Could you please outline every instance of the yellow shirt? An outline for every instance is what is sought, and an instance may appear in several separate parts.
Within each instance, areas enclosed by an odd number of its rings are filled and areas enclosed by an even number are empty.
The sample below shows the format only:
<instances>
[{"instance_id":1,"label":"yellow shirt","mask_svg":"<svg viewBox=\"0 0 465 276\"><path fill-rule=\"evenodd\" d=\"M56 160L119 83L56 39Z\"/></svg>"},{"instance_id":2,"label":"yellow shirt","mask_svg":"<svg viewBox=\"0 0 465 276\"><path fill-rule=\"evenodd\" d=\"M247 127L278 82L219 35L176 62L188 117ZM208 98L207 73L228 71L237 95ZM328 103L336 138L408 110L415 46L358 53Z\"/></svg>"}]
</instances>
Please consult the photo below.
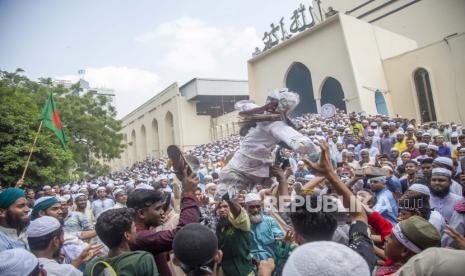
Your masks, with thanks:
<instances>
[{"instance_id":1,"label":"yellow shirt","mask_svg":"<svg viewBox=\"0 0 465 276\"><path fill-rule=\"evenodd\" d=\"M394 147L398 149L400 153L403 153L407 148L406 141L405 137L402 142L396 142L394 145Z\"/></svg>"}]
</instances>

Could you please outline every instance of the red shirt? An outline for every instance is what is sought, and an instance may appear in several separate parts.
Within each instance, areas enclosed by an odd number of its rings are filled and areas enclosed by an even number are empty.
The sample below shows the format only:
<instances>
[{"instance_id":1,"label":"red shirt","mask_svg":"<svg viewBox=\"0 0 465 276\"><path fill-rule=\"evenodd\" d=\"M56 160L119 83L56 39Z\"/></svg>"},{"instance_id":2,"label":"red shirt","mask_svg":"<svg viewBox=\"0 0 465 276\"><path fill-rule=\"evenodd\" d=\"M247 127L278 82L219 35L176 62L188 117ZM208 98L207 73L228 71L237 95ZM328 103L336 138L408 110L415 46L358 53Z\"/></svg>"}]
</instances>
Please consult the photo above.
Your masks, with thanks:
<instances>
[{"instance_id":1,"label":"red shirt","mask_svg":"<svg viewBox=\"0 0 465 276\"><path fill-rule=\"evenodd\" d=\"M131 246L131 250L141 250L149 252L153 254L156 262L158 271L161 276L171 276L171 272L169 269L167 262L169 257L168 253L172 248L172 243L177 231L187 224L199 222L200 218L200 212L195 196L183 196L181 200L181 210L178 224L175 229L156 232L146 229L144 224L136 224L136 228L137 234L135 244Z\"/></svg>"}]
</instances>

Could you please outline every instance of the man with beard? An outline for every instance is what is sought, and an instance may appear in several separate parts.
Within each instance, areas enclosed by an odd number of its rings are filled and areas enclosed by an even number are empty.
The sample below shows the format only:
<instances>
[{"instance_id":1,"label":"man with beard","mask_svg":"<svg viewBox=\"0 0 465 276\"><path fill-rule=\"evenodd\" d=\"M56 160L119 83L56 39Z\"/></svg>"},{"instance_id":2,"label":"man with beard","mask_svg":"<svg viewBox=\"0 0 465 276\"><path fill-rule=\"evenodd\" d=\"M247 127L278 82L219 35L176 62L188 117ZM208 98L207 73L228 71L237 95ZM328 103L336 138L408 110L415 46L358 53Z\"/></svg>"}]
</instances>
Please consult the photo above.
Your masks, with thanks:
<instances>
[{"instance_id":1,"label":"man with beard","mask_svg":"<svg viewBox=\"0 0 465 276\"><path fill-rule=\"evenodd\" d=\"M432 163L433 168L442 168L446 169L450 171L452 176L454 175L454 167L452 159L447 157L436 157L438 158L434 159L433 164ZM463 189L461 185L452 178L451 180L450 191L455 194L461 196L462 196Z\"/></svg>"},{"instance_id":2,"label":"man with beard","mask_svg":"<svg viewBox=\"0 0 465 276\"><path fill-rule=\"evenodd\" d=\"M232 201L225 195L225 199L218 203L216 210L217 215L219 216L216 232L218 240L218 247L223 253L223 257L220 264L221 268L226 276L243 275L254 275L254 265L251 256L250 251L252 240L250 221L247 212L236 202Z\"/></svg>"},{"instance_id":3,"label":"man with beard","mask_svg":"<svg viewBox=\"0 0 465 276\"><path fill-rule=\"evenodd\" d=\"M104 211L113 207L115 203L112 199L108 198L107 195L106 188L101 186L102 187L97 188L97 191L98 199L92 202L92 207L93 213L96 219L103 211Z\"/></svg>"},{"instance_id":4,"label":"man with beard","mask_svg":"<svg viewBox=\"0 0 465 276\"><path fill-rule=\"evenodd\" d=\"M89 245L81 240L77 235L69 233L64 233L62 246L64 254L64 263L71 263L77 268L98 254L103 245ZM32 212L31 217L33 221L39 218L47 216L52 217L59 221L61 227L64 223L65 214L61 204L56 197L40 197L36 202ZM92 252L93 256L86 258L90 251Z\"/></svg>"},{"instance_id":5,"label":"man with beard","mask_svg":"<svg viewBox=\"0 0 465 276\"><path fill-rule=\"evenodd\" d=\"M251 223L251 231L253 240L251 250L253 257L258 260L266 260L269 258L275 258L274 250L275 246L275 239L285 236L275 219L269 216L264 215L261 211L261 202L260 195L253 193L248 193L245 199L245 204Z\"/></svg>"},{"instance_id":6,"label":"man with beard","mask_svg":"<svg viewBox=\"0 0 465 276\"><path fill-rule=\"evenodd\" d=\"M59 220L49 216L45 216L32 221L27 231L29 245L32 252L38 259L41 266L47 271L47 275L62 275L77 276L82 275L82 272L72 265L68 264L61 264L56 261L59 257L61 248L64 242L64 232Z\"/></svg>"},{"instance_id":7,"label":"man with beard","mask_svg":"<svg viewBox=\"0 0 465 276\"><path fill-rule=\"evenodd\" d=\"M452 215L454 210L454 206L458 203L463 200L463 197L457 195L450 192L451 180L451 171L443 168L433 168L432 173L430 188L431 193L430 202L431 207L438 211L448 222Z\"/></svg>"},{"instance_id":8,"label":"man with beard","mask_svg":"<svg viewBox=\"0 0 465 276\"><path fill-rule=\"evenodd\" d=\"M94 225L96 221L95 217L93 214L91 207L91 202L88 200L89 196L89 192L87 188L82 188L78 190L78 194L74 195L75 207L73 211L77 211L82 213L87 219L90 222Z\"/></svg>"},{"instance_id":9,"label":"man with beard","mask_svg":"<svg viewBox=\"0 0 465 276\"><path fill-rule=\"evenodd\" d=\"M25 229L29 222L29 218L28 213L30 209L27 205L27 201L23 190L18 188L9 188L0 193L0 251L17 248L27 249L27 238L25 233Z\"/></svg>"}]
</instances>

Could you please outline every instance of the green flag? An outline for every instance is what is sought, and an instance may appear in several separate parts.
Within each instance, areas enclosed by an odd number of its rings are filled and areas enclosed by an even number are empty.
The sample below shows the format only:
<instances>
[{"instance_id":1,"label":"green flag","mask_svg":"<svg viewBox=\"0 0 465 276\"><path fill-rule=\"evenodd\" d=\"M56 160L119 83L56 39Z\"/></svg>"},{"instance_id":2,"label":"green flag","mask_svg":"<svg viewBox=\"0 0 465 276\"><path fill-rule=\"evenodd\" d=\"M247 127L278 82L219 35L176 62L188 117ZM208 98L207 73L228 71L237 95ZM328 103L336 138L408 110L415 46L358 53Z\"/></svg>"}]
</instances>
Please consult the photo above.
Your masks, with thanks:
<instances>
[{"instance_id":1,"label":"green flag","mask_svg":"<svg viewBox=\"0 0 465 276\"><path fill-rule=\"evenodd\" d=\"M61 126L60 120L58 115L52 95L51 93L48 98L47 102L39 118L39 121L42 121L43 125L48 128L50 129L56 134L62 145L65 150L67 149L66 141L67 139L65 134Z\"/></svg>"}]
</instances>

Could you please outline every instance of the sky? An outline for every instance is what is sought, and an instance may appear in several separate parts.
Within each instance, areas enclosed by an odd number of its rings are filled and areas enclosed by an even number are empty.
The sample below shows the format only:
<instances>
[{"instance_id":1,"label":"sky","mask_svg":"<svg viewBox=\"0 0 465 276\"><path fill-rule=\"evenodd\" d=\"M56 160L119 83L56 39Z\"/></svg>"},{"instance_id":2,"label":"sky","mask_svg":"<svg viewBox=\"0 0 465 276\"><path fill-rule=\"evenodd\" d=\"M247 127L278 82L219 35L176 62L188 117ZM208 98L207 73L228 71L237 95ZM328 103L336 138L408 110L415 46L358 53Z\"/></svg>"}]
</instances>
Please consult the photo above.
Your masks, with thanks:
<instances>
[{"instance_id":1,"label":"sky","mask_svg":"<svg viewBox=\"0 0 465 276\"><path fill-rule=\"evenodd\" d=\"M121 118L174 82L182 85L194 77L212 78L247 79L247 61L256 47L263 48L262 34L270 29L270 23L278 23L283 15L288 25L293 11L302 3L307 7L311 1L280 0L212 0L182 1L114 0L0 0L0 69L10 71L20 68L25 69L25 75L34 80L40 77L48 77L77 81L79 69L86 69L85 78L92 87L104 87L114 89L116 95L114 103Z\"/></svg>"}]
</instances>

